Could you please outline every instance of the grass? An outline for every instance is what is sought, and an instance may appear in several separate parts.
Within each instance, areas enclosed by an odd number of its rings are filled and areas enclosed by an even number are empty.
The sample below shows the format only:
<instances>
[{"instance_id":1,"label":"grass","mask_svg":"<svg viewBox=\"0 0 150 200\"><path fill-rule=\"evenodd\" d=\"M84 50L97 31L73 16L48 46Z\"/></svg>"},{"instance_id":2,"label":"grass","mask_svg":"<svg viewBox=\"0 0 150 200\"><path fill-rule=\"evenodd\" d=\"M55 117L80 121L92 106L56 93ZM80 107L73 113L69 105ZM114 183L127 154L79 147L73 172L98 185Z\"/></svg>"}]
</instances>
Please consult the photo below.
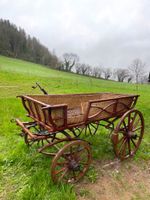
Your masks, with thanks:
<instances>
[{"instance_id":1,"label":"grass","mask_svg":"<svg viewBox=\"0 0 150 200\"><path fill-rule=\"evenodd\" d=\"M126 93L141 94L136 107L136 108L143 112L145 120L145 134L144 139L136 156L135 159L150 159L150 138L149 134L150 126L149 122L150 120L149 109L150 111L150 105L149 101L150 97L150 85L139 85L138 92L134 84L122 83L118 83L114 81L108 81L90 78L70 73L62 72L46 68L42 66L20 60L8 58L0 56L0 142L0 188L0 199L11 200L11 199L20 200L35 200L46 200L50 199L55 200L72 200L77 199L73 185L60 185L58 186L53 184L49 174L51 161L49 158L37 153L35 147L28 149L22 140L22 138L18 137L19 129L16 125L9 121L13 118L24 118L25 113L21 104L20 100L16 98L17 95L26 94L30 94L41 93L38 89L33 90L31 86L38 82L50 93L56 94L63 93L111 92L118 93ZM104 159L109 160L114 158L113 150L108 136L103 129L102 133L93 138L88 138L93 144L93 155L94 159ZM95 181L97 174L92 168L88 176L91 178L92 182Z\"/></svg>"}]
</instances>

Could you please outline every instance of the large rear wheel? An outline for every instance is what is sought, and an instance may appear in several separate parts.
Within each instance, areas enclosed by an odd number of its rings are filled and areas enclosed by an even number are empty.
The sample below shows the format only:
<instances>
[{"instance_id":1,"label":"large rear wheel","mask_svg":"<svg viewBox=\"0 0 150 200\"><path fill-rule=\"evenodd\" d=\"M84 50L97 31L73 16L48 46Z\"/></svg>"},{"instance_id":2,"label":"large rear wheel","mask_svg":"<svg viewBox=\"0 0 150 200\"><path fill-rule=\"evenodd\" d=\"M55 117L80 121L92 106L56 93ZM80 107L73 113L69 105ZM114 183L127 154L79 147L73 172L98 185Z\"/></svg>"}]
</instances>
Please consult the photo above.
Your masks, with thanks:
<instances>
[{"instance_id":1,"label":"large rear wheel","mask_svg":"<svg viewBox=\"0 0 150 200\"><path fill-rule=\"evenodd\" d=\"M120 121L116 127L113 134L112 135L112 140L114 147L114 149L116 156L122 160L127 158L130 157L134 156L140 145L143 137L144 131L144 121L142 113L140 111L133 109L134 110L130 110L123 115L120 120Z\"/></svg>"}]
</instances>

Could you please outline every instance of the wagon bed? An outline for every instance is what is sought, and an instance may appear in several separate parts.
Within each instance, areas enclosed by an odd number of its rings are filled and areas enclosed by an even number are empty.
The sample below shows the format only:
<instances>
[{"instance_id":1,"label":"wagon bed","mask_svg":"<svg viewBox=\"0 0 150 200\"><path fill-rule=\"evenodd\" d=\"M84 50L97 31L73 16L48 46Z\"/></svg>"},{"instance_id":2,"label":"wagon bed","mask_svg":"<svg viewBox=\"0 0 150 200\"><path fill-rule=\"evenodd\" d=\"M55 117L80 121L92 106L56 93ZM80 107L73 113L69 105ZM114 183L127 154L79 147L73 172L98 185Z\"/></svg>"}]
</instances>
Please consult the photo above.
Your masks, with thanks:
<instances>
[{"instance_id":1,"label":"wagon bed","mask_svg":"<svg viewBox=\"0 0 150 200\"><path fill-rule=\"evenodd\" d=\"M105 122L104 127L111 130L111 136L116 156L123 159L134 155L140 145L144 131L144 121L141 112L133 108L138 100L138 95L103 93L85 93L83 94L73 94L51 95L25 95L19 96L22 100L23 105L27 112L28 117L29 117L33 120L29 122L22 122L18 119L16 119L16 123L22 128L22 134L25 138L25 142L29 145L36 142L42 141L42 147L39 148L39 152L55 157L53 158L51 174L54 181L58 181L57 175L62 173L56 170L58 160L63 157L66 151L70 151L69 155L72 154L73 160L69 158L68 164L64 164L63 168L67 171L64 175L60 175L63 180L69 170L75 174L76 171L79 171L77 175L67 179L68 181L74 182L81 178L87 170L91 161L91 156L89 144L78 137L84 133L94 135L98 131L98 127L101 125L101 121ZM84 150L87 155L87 159L86 163L83 167L83 171L79 170L79 157L77 155ZM58 153L51 153L46 150L53 146L55 146L58 150L58 144L66 141L70 143L65 144L64 147L59 149ZM64 137L59 137L59 133L62 133ZM116 127L115 124L117 120L120 120ZM76 147L82 146L81 150ZM73 136L69 134L73 132ZM46 140L47 144L44 143Z\"/></svg>"},{"instance_id":2,"label":"wagon bed","mask_svg":"<svg viewBox=\"0 0 150 200\"><path fill-rule=\"evenodd\" d=\"M106 119L120 116L128 110L134 107L135 104L138 97L138 95L125 95L109 93L96 93L94 94L76 94L54 95L33 95L19 96L22 98L23 104L27 111L29 116L42 125L48 128L49 132L50 131L60 130L69 127L79 126L81 124L86 124L93 121L98 120Z\"/></svg>"}]
</instances>

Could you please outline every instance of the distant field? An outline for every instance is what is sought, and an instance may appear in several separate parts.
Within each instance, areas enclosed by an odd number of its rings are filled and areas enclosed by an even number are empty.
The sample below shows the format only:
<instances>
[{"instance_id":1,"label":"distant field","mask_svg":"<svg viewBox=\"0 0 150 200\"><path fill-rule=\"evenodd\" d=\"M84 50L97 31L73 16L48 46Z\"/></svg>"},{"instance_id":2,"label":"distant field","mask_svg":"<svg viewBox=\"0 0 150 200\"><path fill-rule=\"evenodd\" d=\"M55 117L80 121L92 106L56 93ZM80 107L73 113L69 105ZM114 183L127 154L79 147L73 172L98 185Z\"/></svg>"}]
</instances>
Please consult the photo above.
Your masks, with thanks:
<instances>
[{"instance_id":1,"label":"distant field","mask_svg":"<svg viewBox=\"0 0 150 200\"><path fill-rule=\"evenodd\" d=\"M145 134L144 139L134 160L150 160L150 85L138 85L138 92L134 84L124 83L120 83L113 81L107 81L78 75L54 70L32 63L0 56L0 153L0 199L7 200L30 200L34 199L39 200L72 200L77 199L74 186L66 185L58 186L53 184L49 175L51 159L37 153L35 148L28 149L25 145L21 137L18 136L19 128L14 124L9 121L13 118L24 118L25 113L21 104L20 100L16 98L17 95L42 93L37 89L33 90L31 86L38 82L50 93L56 94L65 93L111 92L118 93L122 93L139 94L140 96L136 108L143 112L145 120ZM101 135L95 136L95 138L91 139L93 143L93 156L95 160L113 160L114 156L111 144L108 137L103 131ZM88 173L86 178L90 181L94 170L94 165Z\"/></svg>"}]
</instances>

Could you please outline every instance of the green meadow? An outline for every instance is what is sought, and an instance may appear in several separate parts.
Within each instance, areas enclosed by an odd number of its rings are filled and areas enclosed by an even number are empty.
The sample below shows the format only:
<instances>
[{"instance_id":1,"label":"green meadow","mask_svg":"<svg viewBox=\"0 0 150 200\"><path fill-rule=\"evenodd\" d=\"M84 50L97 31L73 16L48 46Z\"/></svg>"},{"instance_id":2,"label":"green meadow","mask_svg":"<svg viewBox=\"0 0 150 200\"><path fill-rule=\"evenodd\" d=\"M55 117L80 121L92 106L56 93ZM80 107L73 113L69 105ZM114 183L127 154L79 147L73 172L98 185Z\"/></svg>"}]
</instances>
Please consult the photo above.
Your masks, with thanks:
<instances>
[{"instance_id":1,"label":"green meadow","mask_svg":"<svg viewBox=\"0 0 150 200\"><path fill-rule=\"evenodd\" d=\"M134 84L124 83L120 83L113 81L108 81L64 72L51 69L32 63L0 56L0 199L5 200L35 200L73 200L78 199L75 190L75 185L54 185L51 179L50 174L51 159L40 154L36 151L36 146L29 148L24 143L23 138L19 137L20 130L15 123L11 123L11 119L18 118L25 120L26 119L24 110L20 100L16 96L24 94L41 94L41 90L31 88L38 81L49 93L54 94L71 93L106 92L136 94L140 94L136 107L138 109L142 112L145 120L145 132L143 141L136 155L133 159L137 162L142 160L144 162L150 159L150 85L146 85L144 84L138 85L138 91ZM92 152L94 160L103 160L113 161L114 157L113 148L111 144L109 136L103 128L101 133L91 138L86 138L92 142ZM90 170L84 178L89 183L95 180L95 172L94 165L91 165Z\"/></svg>"}]
</instances>

